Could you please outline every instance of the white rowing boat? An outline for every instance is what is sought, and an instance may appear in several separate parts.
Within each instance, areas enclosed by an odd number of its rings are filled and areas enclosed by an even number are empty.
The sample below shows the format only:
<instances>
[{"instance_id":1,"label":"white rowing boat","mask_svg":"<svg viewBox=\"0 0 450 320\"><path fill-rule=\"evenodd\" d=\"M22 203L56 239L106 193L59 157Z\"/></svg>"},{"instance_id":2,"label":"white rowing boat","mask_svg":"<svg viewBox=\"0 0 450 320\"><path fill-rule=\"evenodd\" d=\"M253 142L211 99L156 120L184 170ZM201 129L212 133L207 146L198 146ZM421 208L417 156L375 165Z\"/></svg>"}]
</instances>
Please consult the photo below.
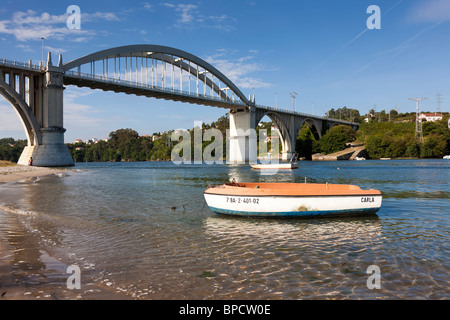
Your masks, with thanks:
<instances>
[{"instance_id":1,"label":"white rowing boat","mask_svg":"<svg viewBox=\"0 0 450 320\"><path fill-rule=\"evenodd\" d=\"M283 163L277 163L257 164L250 164L250 166L254 169L288 169L286 170L292 169L296 169L299 167L297 162L287 162Z\"/></svg>"},{"instance_id":2,"label":"white rowing boat","mask_svg":"<svg viewBox=\"0 0 450 320\"><path fill-rule=\"evenodd\" d=\"M205 200L212 211L218 214L241 216L270 217L306 217L351 215L374 214L380 209L382 201L382 193L378 190L362 190L359 186L352 185L303 183L229 183L211 187L204 191Z\"/></svg>"}]
</instances>

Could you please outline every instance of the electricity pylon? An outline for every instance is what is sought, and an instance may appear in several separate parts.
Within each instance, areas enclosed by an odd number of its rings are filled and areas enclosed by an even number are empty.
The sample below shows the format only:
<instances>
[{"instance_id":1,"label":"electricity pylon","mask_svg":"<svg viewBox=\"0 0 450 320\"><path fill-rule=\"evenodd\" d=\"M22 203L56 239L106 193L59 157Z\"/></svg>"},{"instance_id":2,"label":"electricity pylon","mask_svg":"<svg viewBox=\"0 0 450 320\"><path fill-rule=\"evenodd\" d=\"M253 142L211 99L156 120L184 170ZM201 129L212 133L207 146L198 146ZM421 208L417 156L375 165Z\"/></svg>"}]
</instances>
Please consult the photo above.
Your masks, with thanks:
<instances>
[{"instance_id":1,"label":"electricity pylon","mask_svg":"<svg viewBox=\"0 0 450 320\"><path fill-rule=\"evenodd\" d=\"M409 100L413 100L416 101L416 123L415 136L419 141L423 143L424 140L423 139L422 122L420 118L420 101L428 99L427 97L420 97L416 98L409 98Z\"/></svg>"},{"instance_id":2,"label":"electricity pylon","mask_svg":"<svg viewBox=\"0 0 450 320\"><path fill-rule=\"evenodd\" d=\"M295 92L291 92L290 95L292 96L293 102L293 111L295 111L295 99L297 95L297 93Z\"/></svg>"}]
</instances>

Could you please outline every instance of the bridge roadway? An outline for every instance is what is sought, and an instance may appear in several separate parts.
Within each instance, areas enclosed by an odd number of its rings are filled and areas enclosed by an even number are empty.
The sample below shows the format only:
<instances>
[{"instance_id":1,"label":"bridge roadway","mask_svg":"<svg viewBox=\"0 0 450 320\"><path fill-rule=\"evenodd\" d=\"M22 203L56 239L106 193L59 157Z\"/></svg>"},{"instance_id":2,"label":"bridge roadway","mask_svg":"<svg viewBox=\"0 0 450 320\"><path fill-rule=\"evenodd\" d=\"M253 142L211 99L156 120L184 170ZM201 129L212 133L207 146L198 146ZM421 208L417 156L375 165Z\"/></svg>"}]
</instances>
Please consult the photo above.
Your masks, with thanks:
<instances>
[{"instance_id":1,"label":"bridge roadway","mask_svg":"<svg viewBox=\"0 0 450 320\"><path fill-rule=\"evenodd\" d=\"M64 86L70 85L176 101L230 109L230 147L227 160L238 163L255 160L250 149L251 129L255 129L263 117L267 115L279 129L284 159L289 159L294 151L297 134L304 122L314 127L320 137L325 124L329 127L339 124L351 125L355 130L360 124L256 104L254 99L248 98L223 74L207 62L189 53L173 48L154 45L135 45L114 48L100 51L63 64L61 54L57 64L53 66L51 54L49 51L46 66L33 64L0 59L0 93L8 100L18 113L27 134L28 144L18 163L25 164L32 155L35 165L48 166L58 166L73 165L73 161L64 143L63 112L63 94Z\"/></svg>"}]
</instances>

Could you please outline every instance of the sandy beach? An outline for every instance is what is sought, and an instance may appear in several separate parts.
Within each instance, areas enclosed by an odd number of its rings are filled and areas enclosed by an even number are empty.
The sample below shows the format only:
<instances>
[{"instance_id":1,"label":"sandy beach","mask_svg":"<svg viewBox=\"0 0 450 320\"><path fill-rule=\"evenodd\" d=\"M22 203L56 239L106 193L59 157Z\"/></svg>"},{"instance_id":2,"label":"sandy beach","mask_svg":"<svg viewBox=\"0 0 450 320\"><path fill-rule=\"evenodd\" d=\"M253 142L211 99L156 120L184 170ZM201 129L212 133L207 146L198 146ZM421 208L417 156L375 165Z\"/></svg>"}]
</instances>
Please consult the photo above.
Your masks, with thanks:
<instances>
[{"instance_id":1,"label":"sandy beach","mask_svg":"<svg viewBox=\"0 0 450 320\"><path fill-rule=\"evenodd\" d=\"M34 290L28 281L36 271L34 267L39 261L39 249L37 243L20 222L19 217L13 213L3 211L0 217L0 221L2 225L2 230L6 230L0 239L0 300L21 300L45 298L53 299L57 297L53 290L43 290L43 286L36 286ZM10 183L49 175L65 171L66 169L16 165L2 160L0 168L0 184ZM3 200L0 193L0 202Z\"/></svg>"},{"instance_id":2,"label":"sandy beach","mask_svg":"<svg viewBox=\"0 0 450 320\"><path fill-rule=\"evenodd\" d=\"M86 299L101 300L130 299L125 295L112 291L106 286L89 279L89 275L84 275L82 290L68 290L66 282L68 277L67 268L67 263L56 257L47 249L40 246L38 238L22 222L27 219L26 214L15 212L14 203L5 204L1 192L1 186L10 183L61 173L68 173L71 169L15 165L2 161L0 168L0 300L71 300Z\"/></svg>"},{"instance_id":3,"label":"sandy beach","mask_svg":"<svg viewBox=\"0 0 450 320\"><path fill-rule=\"evenodd\" d=\"M8 166L0 167L0 183L6 183L18 181L24 179L37 177L44 176L60 172L65 172L67 169L57 168L53 168L32 166L13 165Z\"/></svg>"}]
</instances>

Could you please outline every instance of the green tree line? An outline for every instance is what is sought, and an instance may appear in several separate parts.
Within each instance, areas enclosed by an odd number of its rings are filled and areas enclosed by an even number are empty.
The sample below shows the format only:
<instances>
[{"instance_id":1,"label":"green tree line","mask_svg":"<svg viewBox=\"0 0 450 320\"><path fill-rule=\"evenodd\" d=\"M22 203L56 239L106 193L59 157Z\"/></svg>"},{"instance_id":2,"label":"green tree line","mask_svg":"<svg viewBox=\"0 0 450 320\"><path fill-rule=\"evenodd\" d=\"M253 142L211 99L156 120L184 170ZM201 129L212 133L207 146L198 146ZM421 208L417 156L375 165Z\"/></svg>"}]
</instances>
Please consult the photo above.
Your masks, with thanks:
<instances>
[{"instance_id":1,"label":"green tree line","mask_svg":"<svg viewBox=\"0 0 450 320\"><path fill-rule=\"evenodd\" d=\"M23 150L27 144L27 140L16 140L12 138L4 138L0 139L0 160L4 160L13 162L17 162L18 161Z\"/></svg>"},{"instance_id":2,"label":"green tree line","mask_svg":"<svg viewBox=\"0 0 450 320\"><path fill-rule=\"evenodd\" d=\"M423 123L423 142L416 139L414 118L410 119L410 115L405 114L402 121L393 122L379 121L375 118L371 121L361 123L358 131L354 132L349 126L340 125L324 129L319 140L318 133L305 122L298 134L296 145L296 150L299 156L309 159L316 153L330 154L345 149L348 142L355 142L365 143L366 148L369 158L375 159L384 157L393 158L441 158L445 155L450 154L450 129L448 129L448 122L449 114L444 115L444 120ZM110 133L108 141L99 141L95 143L72 143L66 144L75 162L134 161L144 161L171 160L172 149L179 141L171 141L172 131L156 135L156 140L149 136L141 136L133 129L120 129ZM2 138L0 142L0 160L5 160L17 162L26 144L26 140L15 140L11 138ZM227 114L211 124L202 124L202 137L206 129L215 128L221 132L223 138L223 152L225 157L226 147L226 132L229 127L229 119ZM269 135L272 122L266 122L257 127L257 137L259 138L258 130L266 128ZM189 130L191 141L191 158L194 157L194 145L194 130ZM202 141L201 151L205 149L214 139L210 141ZM271 150L269 145L267 150Z\"/></svg>"},{"instance_id":3,"label":"green tree line","mask_svg":"<svg viewBox=\"0 0 450 320\"><path fill-rule=\"evenodd\" d=\"M341 125L335 126L330 129L326 130L321 139L317 139L313 133L313 130L305 123L299 132L297 139L296 151L301 156L310 159L313 154L317 153L330 154L345 149L346 143L350 142L365 143L367 153L370 159L389 158L441 158L445 155L450 154L450 130L448 127L449 114L444 115L442 120L434 122L423 122L422 126L423 136L423 142L416 138L415 131L415 115L406 114L398 115L403 120L394 122L379 121L376 117L372 120L362 122L359 127L358 131L353 132L349 126Z\"/></svg>"},{"instance_id":4,"label":"green tree line","mask_svg":"<svg viewBox=\"0 0 450 320\"><path fill-rule=\"evenodd\" d=\"M158 140L153 141L152 137L146 136L140 136L135 130L129 129L120 129L110 133L108 141L101 140L94 143L79 143L67 144L70 152L75 162L97 162L120 161L142 161L165 160L169 160L171 148L168 140L169 136L165 134L158 136Z\"/></svg>"}]
</instances>

